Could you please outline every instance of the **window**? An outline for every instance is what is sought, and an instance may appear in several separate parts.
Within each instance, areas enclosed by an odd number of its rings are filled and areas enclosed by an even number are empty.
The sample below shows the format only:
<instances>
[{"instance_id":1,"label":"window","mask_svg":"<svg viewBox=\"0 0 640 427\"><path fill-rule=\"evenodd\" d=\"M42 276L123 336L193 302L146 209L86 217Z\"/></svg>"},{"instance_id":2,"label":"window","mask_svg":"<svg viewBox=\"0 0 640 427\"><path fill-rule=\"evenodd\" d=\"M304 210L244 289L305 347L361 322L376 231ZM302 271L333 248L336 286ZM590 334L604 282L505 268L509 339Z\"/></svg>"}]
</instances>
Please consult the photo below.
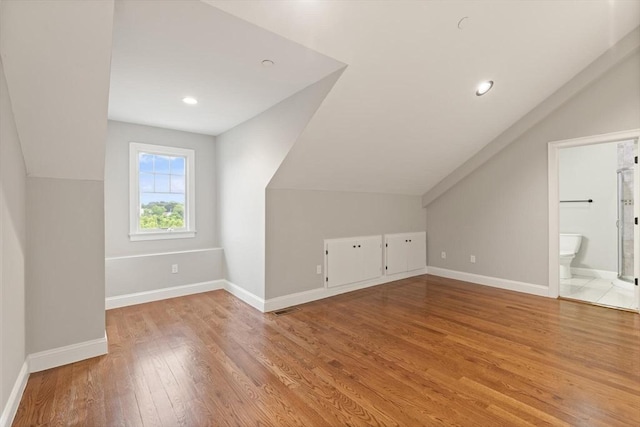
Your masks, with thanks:
<instances>
[{"instance_id":1,"label":"window","mask_svg":"<svg viewBox=\"0 0 640 427\"><path fill-rule=\"evenodd\" d=\"M194 150L130 142L130 241L181 238L195 237L195 185Z\"/></svg>"}]
</instances>

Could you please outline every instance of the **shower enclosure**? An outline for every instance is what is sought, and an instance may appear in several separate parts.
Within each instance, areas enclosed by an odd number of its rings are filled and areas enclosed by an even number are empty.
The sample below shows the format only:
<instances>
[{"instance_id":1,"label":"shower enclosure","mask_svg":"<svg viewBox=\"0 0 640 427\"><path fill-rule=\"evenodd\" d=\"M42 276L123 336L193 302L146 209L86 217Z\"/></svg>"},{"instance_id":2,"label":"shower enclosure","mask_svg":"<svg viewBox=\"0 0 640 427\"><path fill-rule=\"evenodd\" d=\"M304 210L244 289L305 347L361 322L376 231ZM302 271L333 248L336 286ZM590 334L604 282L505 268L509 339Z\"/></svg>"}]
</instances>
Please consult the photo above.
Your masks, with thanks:
<instances>
[{"instance_id":1,"label":"shower enclosure","mask_svg":"<svg viewBox=\"0 0 640 427\"><path fill-rule=\"evenodd\" d=\"M634 174L633 167L625 167L617 170L617 234L618 264L617 279L627 282L633 282L634 278L634 192Z\"/></svg>"},{"instance_id":2,"label":"shower enclosure","mask_svg":"<svg viewBox=\"0 0 640 427\"><path fill-rule=\"evenodd\" d=\"M617 143L617 159L618 163L617 176L617 222L617 280L629 283L634 282L634 232L635 234L634 225L635 218L634 205L634 193L635 179L634 172L636 148L635 149L636 141L631 140Z\"/></svg>"}]
</instances>

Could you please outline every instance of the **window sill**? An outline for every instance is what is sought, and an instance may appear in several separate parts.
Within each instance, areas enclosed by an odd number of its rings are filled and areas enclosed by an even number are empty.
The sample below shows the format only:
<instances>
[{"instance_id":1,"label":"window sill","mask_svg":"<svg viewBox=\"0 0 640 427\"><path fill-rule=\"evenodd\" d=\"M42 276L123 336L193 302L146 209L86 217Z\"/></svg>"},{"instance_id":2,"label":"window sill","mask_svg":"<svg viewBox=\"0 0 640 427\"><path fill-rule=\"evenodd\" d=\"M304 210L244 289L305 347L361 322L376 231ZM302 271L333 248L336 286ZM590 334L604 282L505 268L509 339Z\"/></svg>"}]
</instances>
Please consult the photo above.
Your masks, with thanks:
<instances>
[{"instance_id":1,"label":"window sill","mask_svg":"<svg viewBox=\"0 0 640 427\"><path fill-rule=\"evenodd\" d=\"M196 233L195 231L173 231L169 232L155 232L141 233L129 234L130 241L137 241L160 240L178 239L189 238L194 238Z\"/></svg>"}]
</instances>

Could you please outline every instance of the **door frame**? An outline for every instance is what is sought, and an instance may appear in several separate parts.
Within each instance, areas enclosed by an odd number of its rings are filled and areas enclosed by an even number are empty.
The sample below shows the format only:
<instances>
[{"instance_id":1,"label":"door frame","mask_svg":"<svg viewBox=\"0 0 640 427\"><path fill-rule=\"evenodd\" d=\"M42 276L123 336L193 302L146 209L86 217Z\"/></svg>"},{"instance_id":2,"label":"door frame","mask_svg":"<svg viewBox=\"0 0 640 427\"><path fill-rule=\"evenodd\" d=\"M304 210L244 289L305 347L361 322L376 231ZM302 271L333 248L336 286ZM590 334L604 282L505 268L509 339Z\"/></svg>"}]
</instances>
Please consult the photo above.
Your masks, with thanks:
<instances>
[{"instance_id":1,"label":"door frame","mask_svg":"<svg viewBox=\"0 0 640 427\"><path fill-rule=\"evenodd\" d=\"M565 148L629 140L640 140L640 128L630 130L591 136L548 142L548 178L549 238L549 296L556 299L559 295L559 173L559 150ZM636 277L640 272L640 227L634 227L634 270ZM634 200L640 202L640 189L637 184L634 188ZM634 181L638 181L639 172L637 163L634 167ZM636 298L636 304L640 305L638 287L636 286L635 294ZM638 210L640 203L634 203L635 216L639 216Z\"/></svg>"}]
</instances>

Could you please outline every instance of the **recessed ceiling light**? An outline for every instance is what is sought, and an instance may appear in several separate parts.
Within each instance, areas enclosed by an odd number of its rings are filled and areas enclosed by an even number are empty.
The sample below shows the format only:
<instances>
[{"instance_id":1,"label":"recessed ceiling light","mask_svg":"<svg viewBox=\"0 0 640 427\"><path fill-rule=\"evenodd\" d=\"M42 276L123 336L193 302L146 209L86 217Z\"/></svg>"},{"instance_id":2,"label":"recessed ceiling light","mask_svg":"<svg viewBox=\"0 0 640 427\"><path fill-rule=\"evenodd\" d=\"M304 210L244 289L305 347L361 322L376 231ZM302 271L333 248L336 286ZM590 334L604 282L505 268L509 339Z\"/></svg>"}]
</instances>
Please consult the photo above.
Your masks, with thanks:
<instances>
[{"instance_id":1,"label":"recessed ceiling light","mask_svg":"<svg viewBox=\"0 0 640 427\"><path fill-rule=\"evenodd\" d=\"M197 99L196 99L193 97L185 97L184 99L183 97L183 102L190 105L194 105L198 103Z\"/></svg>"},{"instance_id":2,"label":"recessed ceiling light","mask_svg":"<svg viewBox=\"0 0 640 427\"><path fill-rule=\"evenodd\" d=\"M270 67L274 65L275 64L274 61L267 59L266 59L261 62L261 63L263 67Z\"/></svg>"},{"instance_id":3,"label":"recessed ceiling light","mask_svg":"<svg viewBox=\"0 0 640 427\"><path fill-rule=\"evenodd\" d=\"M478 85L476 93L477 96L481 96L487 93L492 87L494 83L493 81L484 81Z\"/></svg>"}]
</instances>

